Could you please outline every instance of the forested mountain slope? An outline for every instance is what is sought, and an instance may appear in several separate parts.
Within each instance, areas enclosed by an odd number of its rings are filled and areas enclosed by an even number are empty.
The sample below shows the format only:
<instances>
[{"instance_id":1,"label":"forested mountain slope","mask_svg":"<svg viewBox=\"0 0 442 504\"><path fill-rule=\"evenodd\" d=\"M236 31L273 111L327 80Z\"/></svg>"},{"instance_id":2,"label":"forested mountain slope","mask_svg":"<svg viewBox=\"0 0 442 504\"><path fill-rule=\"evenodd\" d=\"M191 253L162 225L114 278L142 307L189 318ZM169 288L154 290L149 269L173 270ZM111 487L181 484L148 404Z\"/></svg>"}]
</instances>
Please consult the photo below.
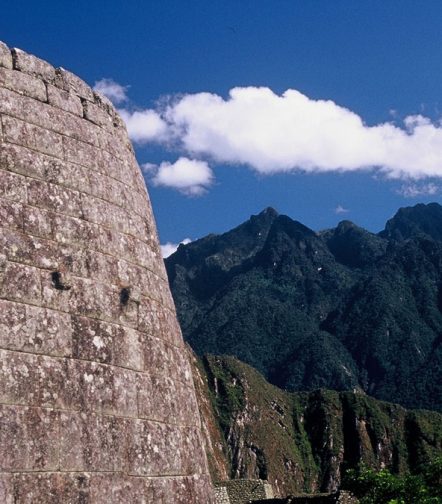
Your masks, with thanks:
<instances>
[{"instance_id":1,"label":"forested mountain slope","mask_svg":"<svg viewBox=\"0 0 442 504\"><path fill-rule=\"evenodd\" d=\"M348 221L343 221L334 229L318 233L270 208L223 235L210 235L180 248L165 261L171 287L185 338L199 355L208 353L233 355L256 368L272 383L288 390L310 390L323 387L340 391L360 389L379 399L398 402L406 407L442 410L442 207L435 203L402 209L388 222L383 233L373 234Z\"/></svg>"},{"instance_id":2,"label":"forested mountain slope","mask_svg":"<svg viewBox=\"0 0 442 504\"><path fill-rule=\"evenodd\" d=\"M362 462L375 469L386 468L395 473L413 472L442 454L442 414L423 410L408 411L398 405L377 400L359 392L337 392L323 389L309 392L286 392L268 383L256 370L232 357L207 356L198 360L191 353L191 360L208 452L210 470L215 481L233 478L268 479L279 496L303 492L333 491L339 488L346 469L357 467Z\"/></svg>"}]
</instances>

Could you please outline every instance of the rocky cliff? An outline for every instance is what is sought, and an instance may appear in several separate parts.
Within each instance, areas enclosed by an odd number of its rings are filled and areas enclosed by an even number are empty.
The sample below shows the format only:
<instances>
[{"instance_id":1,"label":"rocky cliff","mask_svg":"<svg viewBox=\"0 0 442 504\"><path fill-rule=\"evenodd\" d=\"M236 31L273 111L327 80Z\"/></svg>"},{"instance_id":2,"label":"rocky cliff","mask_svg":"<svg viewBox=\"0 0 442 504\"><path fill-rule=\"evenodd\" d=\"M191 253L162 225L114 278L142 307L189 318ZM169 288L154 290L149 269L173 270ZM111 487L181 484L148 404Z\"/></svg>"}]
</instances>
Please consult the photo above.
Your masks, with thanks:
<instances>
[{"instance_id":1,"label":"rocky cliff","mask_svg":"<svg viewBox=\"0 0 442 504\"><path fill-rule=\"evenodd\" d=\"M338 488L346 468L356 467L361 461L374 468L386 468L398 473L414 470L424 463L442 454L442 414L421 410L409 411L398 405L375 400L361 392L338 392L323 390L301 393L286 392L268 383L256 370L232 357L207 356L201 359L192 358L198 399L203 420L205 439L210 453L209 464L214 481L229 478L269 479L277 496L306 492L334 491Z\"/></svg>"}]
</instances>

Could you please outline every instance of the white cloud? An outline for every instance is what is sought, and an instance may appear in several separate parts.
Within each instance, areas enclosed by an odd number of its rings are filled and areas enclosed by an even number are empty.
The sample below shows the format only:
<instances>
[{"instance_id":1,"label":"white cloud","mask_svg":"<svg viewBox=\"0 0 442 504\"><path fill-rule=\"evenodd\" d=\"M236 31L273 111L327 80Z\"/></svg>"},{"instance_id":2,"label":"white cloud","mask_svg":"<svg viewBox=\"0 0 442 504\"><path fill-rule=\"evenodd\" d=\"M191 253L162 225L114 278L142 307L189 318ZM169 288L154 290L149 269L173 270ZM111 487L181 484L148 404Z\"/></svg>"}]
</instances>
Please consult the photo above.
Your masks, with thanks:
<instances>
[{"instance_id":1,"label":"white cloud","mask_svg":"<svg viewBox=\"0 0 442 504\"><path fill-rule=\"evenodd\" d=\"M334 211L337 215L342 214L348 213L349 211L350 210L346 208L339 204L339 206L338 204L334 210Z\"/></svg>"},{"instance_id":2,"label":"white cloud","mask_svg":"<svg viewBox=\"0 0 442 504\"><path fill-rule=\"evenodd\" d=\"M127 101L127 90L129 86L123 86L112 79L108 78L104 78L94 83L96 84L92 88L110 99L113 104L117 105Z\"/></svg>"},{"instance_id":3,"label":"white cloud","mask_svg":"<svg viewBox=\"0 0 442 504\"><path fill-rule=\"evenodd\" d=\"M152 179L153 184L157 186L164 186L176 189L189 196L198 196L204 194L212 183L214 178L213 173L207 162L191 159L185 157L181 157L174 163L164 162L159 165L155 175Z\"/></svg>"},{"instance_id":4,"label":"white cloud","mask_svg":"<svg viewBox=\"0 0 442 504\"><path fill-rule=\"evenodd\" d=\"M429 196L437 194L440 190L439 186L433 183L426 184L405 184L400 187L396 192L406 198L415 198L421 196Z\"/></svg>"},{"instance_id":5,"label":"white cloud","mask_svg":"<svg viewBox=\"0 0 442 504\"><path fill-rule=\"evenodd\" d=\"M168 126L156 111L149 109L132 112L126 109L119 109L118 111L122 117L126 124L130 139L140 144L153 141L157 142L166 140L168 131Z\"/></svg>"},{"instance_id":6,"label":"white cloud","mask_svg":"<svg viewBox=\"0 0 442 504\"><path fill-rule=\"evenodd\" d=\"M169 257L169 256L175 252L180 244L187 244L191 242L192 241L190 238L186 238L178 244L173 244L175 243L168 242L165 244L160 246L163 258Z\"/></svg>"},{"instance_id":7,"label":"white cloud","mask_svg":"<svg viewBox=\"0 0 442 504\"><path fill-rule=\"evenodd\" d=\"M397 178L404 177L442 176L442 128L421 115L406 117L403 129L389 123L368 127L357 114L328 100L314 100L291 88L280 97L267 88L232 88L227 100L213 94L205 93L186 95L167 109L166 119L178 135L185 149L195 155L212 156L217 162L247 164L258 172L268 174L299 169L308 172L353 171L377 167L390 177Z\"/></svg>"},{"instance_id":8,"label":"white cloud","mask_svg":"<svg viewBox=\"0 0 442 504\"><path fill-rule=\"evenodd\" d=\"M144 174L150 175L154 175L157 171L158 170L158 166L156 164L148 162L141 164L141 169Z\"/></svg>"},{"instance_id":9,"label":"white cloud","mask_svg":"<svg viewBox=\"0 0 442 504\"><path fill-rule=\"evenodd\" d=\"M156 142L163 143L167 150L186 152L195 164L198 158L211 159L217 163L245 165L262 174L296 171L311 172L339 172L369 170L375 169L389 178L416 179L427 177L442 177L442 126L421 115L406 116L401 126L391 122L368 126L358 114L329 100L312 99L292 88L279 95L264 87L238 87L230 90L227 99L213 93L200 93L177 96L153 109L134 111L124 109L120 111L128 127L129 134L132 140L139 143ZM160 184L166 176L175 170L165 163L157 180ZM395 111L390 111L398 122Z\"/></svg>"}]
</instances>

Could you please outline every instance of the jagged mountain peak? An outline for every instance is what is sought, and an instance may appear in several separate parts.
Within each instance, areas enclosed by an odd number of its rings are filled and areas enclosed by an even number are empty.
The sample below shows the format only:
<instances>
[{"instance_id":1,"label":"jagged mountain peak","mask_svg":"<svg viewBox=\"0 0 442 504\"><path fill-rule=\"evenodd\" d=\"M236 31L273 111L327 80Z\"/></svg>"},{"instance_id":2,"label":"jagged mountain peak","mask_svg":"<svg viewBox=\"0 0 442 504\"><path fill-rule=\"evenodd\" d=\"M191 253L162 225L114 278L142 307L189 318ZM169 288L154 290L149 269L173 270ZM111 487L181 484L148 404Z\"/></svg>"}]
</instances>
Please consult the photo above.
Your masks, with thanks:
<instances>
[{"instance_id":1,"label":"jagged mountain peak","mask_svg":"<svg viewBox=\"0 0 442 504\"><path fill-rule=\"evenodd\" d=\"M319 233L288 217L268 208L227 233L209 236L185 246L165 261L169 280L185 338L198 353L221 353L234 355L258 369L275 384L293 390L305 390L314 387L329 387L341 390L358 387L380 399L397 401L406 406L442 410L442 231L442 206L433 204L401 209L386 227L390 232L400 229L402 238L390 237L389 233L374 234L348 221L343 221L334 229ZM422 235L423 229L426 240L403 239Z\"/></svg>"},{"instance_id":2,"label":"jagged mountain peak","mask_svg":"<svg viewBox=\"0 0 442 504\"><path fill-rule=\"evenodd\" d=\"M434 202L427 204L421 203L411 207L406 207L400 208L392 218L387 221L385 228L378 236L391 240L400 241L415 237L429 237L438 241L442 241L442 206Z\"/></svg>"}]
</instances>

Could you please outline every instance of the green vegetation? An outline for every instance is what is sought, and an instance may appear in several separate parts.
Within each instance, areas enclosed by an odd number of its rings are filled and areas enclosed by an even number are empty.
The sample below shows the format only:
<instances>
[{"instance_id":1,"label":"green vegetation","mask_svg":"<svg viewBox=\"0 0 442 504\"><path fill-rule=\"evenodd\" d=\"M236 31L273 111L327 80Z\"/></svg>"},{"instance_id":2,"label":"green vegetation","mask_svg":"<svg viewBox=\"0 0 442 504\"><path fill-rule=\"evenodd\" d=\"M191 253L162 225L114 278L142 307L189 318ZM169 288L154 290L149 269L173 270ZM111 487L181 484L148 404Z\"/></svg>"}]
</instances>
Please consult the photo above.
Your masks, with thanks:
<instances>
[{"instance_id":1,"label":"green vegetation","mask_svg":"<svg viewBox=\"0 0 442 504\"><path fill-rule=\"evenodd\" d=\"M398 405L377 400L360 392L339 392L322 389L309 392L289 393L269 384L259 372L233 357L206 355L201 361L199 369L204 372L214 419L218 420L218 435L212 434L213 440L223 438L225 465L230 468L230 478L249 478L266 477L282 495L304 492L334 491L340 487L343 472L356 469L362 464L376 473L383 467L395 475L393 481L399 480L407 474L418 472L423 464L442 456L442 415L429 411L408 411ZM406 476L407 485L417 480Z\"/></svg>"},{"instance_id":2,"label":"green vegetation","mask_svg":"<svg viewBox=\"0 0 442 504\"><path fill-rule=\"evenodd\" d=\"M183 246L165 262L184 337L200 356L207 353L233 355L257 369L273 384L291 391L324 388L338 390L361 390L381 400L397 402L408 408L422 408L442 411L442 206L435 204L402 209L387 223L385 231L376 236L345 220L333 230L316 233L299 223L268 209L228 233L210 236Z\"/></svg>"},{"instance_id":3,"label":"green vegetation","mask_svg":"<svg viewBox=\"0 0 442 504\"><path fill-rule=\"evenodd\" d=\"M357 496L362 504L442 504L442 456L420 468L419 472L415 474L395 475L386 469L377 471L363 465L357 469L352 469L347 472L343 487L349 490Z\"/></svg>"}]
</instances>

